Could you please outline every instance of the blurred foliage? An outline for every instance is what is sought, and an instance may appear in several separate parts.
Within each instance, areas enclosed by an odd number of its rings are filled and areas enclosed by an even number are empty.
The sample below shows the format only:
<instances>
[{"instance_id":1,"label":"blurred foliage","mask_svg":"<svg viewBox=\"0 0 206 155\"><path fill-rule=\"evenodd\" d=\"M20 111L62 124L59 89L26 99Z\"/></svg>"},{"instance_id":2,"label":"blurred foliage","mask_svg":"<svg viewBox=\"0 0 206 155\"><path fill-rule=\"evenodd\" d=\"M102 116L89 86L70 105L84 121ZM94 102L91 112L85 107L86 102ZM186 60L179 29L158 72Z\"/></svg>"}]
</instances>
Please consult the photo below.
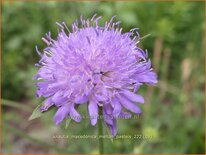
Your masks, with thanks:
<instances>
[{"instance_id":1,"label":"blurred foliage","mask_svg":"<svg viewBox=\"0 0 206 155\"><path fill-rule=\"evenodd\" d=\"M140 28L141 37L151 33L150 36L143 39L140 46L149 51L149 55L153 60L157 60L158 64L153 67L159 67L158 73L160 81L151 96L151 103L147 103L140 108L144 109L140 119L123 120L119 120L118 125L119 135L148 135L154 138L150 140L138 139L114 139L113 143L107 138L105 146L106 153L205 153L204 142L205 137L204 130L204 65L204 2L181 2L91 2L27 2L3 2L2 11L2 98L7 99L2 101L3 105L3 119L5 126L3 126L3 141L4 153L36 153L37 147L39 153L98 153L97 140L85 139L60 139L56 141L51 138L54 134L78 135L83 134L96 134L96 127L90 127L88 119L79 124L71 122L67 130L63 123L60 127L55 127L52 118L55 111L54 109L47 113L40 119L28 122L28 118L32 110L26 110L19 108L15 108L21 106L32 107L37 106L43 99L35 99L35 82L31 80L37 69L34 65L39 59L34 47L38 45L39 49L43 49L45 46L40 38L50 31L53 37L56 38L58 26L54 23L65 21L69 27L82 14L85 18L89 18L96 13L103 17L102 24L113 16L117 14L117 19L122 21L123 32L129 31L132 28L136 27ZM146 85L139 91L147 99L149 90ZM163 58L166 52L168 48L172 52L168 59ZM155 53L155 47L162 51L157 59ZM169 65L165 73L164 68L166 61L170 61ZM159 97L162 91L167 91L162 100ZM79 110L84 114L86 106ZM161 82L166 82L166 87L161 86ZM20 106L11 106L11 104L20 104ZM105 135L107 130L105 127ZM14 101L10 103L9 100Z\"/></svg>"}]
</instances>

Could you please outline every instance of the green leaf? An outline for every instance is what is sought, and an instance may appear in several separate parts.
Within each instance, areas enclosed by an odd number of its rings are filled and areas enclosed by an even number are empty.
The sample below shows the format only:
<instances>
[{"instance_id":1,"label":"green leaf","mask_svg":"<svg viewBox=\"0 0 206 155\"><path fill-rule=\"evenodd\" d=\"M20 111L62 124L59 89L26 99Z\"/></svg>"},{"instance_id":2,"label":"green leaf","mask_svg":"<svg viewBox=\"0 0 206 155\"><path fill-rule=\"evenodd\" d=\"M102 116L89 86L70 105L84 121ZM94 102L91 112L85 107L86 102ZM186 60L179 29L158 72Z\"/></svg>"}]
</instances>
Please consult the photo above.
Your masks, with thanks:
<instances>
[{"instance_id":1,"label":"green leaf","mask_svg":"<svg viewBox=\"0 0 206 155\"><path fill-rule=\"evenodd\" d=\"M71 122L71 118L67 118L66 121L65 126L65 128L66 130Z\"/></svg>"},{"instance_id":2,"label":"green leaf","mask_svg":"<svg viewBox=\"0 0 206 155\"><path fill-rule=\"evenodd\" d=\"M42 105L43 104L39 104L34 110L28 120L32 120L40 117L44 114L40 112L39 109Z\"/></svg>"},{"instance_id":3,"label":"green leaf","mask_svg":"<svg viewBox=\"0 0 206 155\"><path fill-rule=\"evenodd\" d=\"M108 135L111 135L111 134L108 128L105 123L102 124L105 126L106 132ZM113 142L114 144L114 138L116 137L111 137L109 136L109 138L112 144Z\"/></svg>"}]
</instances>

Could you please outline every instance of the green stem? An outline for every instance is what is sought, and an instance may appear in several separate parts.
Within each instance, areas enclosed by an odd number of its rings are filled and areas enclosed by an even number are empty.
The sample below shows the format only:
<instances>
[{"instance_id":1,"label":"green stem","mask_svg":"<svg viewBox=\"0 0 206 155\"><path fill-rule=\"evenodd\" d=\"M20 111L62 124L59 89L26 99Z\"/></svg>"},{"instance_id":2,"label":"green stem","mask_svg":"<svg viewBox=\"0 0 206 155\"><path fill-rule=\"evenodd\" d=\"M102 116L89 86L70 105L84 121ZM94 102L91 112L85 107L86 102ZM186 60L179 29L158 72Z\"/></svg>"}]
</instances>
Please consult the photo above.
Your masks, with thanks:
<instances>
[{"instance_id":1,"label":"green stem","mask_svg":"<svg viewBox=\"0 0 206 155\"><path fill-rule=\"evenodd\" d=\"M102 112L102 108L99 108L99 112L98 127L98 133L99 147L99 154L104 154L104 149L103 134L103 128L102 119L103 119L102 115L103 117Z\"/></svg>"}]
</instances>

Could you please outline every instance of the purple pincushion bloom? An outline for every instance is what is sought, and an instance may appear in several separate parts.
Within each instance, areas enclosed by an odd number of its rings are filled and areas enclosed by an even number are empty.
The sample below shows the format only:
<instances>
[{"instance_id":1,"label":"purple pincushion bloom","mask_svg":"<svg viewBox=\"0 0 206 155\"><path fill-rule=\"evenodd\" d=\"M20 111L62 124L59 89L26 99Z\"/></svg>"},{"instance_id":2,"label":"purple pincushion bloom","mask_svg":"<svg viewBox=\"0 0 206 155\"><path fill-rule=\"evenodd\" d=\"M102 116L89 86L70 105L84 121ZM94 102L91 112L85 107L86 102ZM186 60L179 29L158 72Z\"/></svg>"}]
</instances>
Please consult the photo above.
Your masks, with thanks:
<instances>
[{"instance_id":1,"label":"purple pincushion bloom","mask_svg":"<svg viewBox=\"0 0 206 155\"><path fill-rule=\"evenodd\" d=\"M44 97L46 100L40 110L42 112L46 111L53 105L57 107L58 109L54 117L54 121L56 125L60 124L65 118L70 117L77 122L81 122L81 116L76 109L76 105L87 104L91 122L92 125L96 125L100 106L102 109L103 117L113 136L117 134L117 117L126 118L131 117L131 114L124 111L130 111L136 114L140 114L141 110L135 102L143 104L145 99L140 95L135 93L141 85L145 83L151 85L155 85L157 82L157 75L153 71L151 67L151 63L146 52L145 52L137 46L140 40L137 29L133 29L127 33L122 33L122 28L118 27L120 22L113 22L113 18L102 27L98 26L98 20L101 18L93 16L92 20L85 20L81 18L80 22L80 26L78 26L78 22L73 23L71 33L64 23L58 24L60 27L60 31L56 40L52 40L50 33L44 38L42 38L48 47L44 49L43 54L37 51L41 58L38 65L40 67L38 72L34 78L38 80L37 87L37 97Z\"/></svg>"}]
</instances>

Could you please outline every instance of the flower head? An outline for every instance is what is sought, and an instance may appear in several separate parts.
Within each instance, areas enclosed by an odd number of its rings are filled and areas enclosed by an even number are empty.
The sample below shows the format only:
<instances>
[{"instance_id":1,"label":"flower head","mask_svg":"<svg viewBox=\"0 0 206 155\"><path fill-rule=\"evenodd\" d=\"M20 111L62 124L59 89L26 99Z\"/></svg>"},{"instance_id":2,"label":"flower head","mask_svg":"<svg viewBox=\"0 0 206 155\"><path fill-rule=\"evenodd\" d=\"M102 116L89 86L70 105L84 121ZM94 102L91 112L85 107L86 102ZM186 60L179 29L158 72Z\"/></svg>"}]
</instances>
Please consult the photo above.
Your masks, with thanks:
<instances>
[{"instance_id":1,"label":"flower head","mask_svg":"<svg viewBox=\"0 0 206 155\"><path fill-rule=\"evenodd\" d=\"M87 104L91 122L94 126L97 122L100 107L102 109L104 121L109 128L113 136L117 134L116 122L118 117L131 117L131 114L125 111L130 111L136 114L141 113L141 110L136 103L144 103L144 98L140 95L135 93L142 84L146 83L154 86L157 82L157 75L151 70L151 62L147 57L149 55L137 46L140 40L137 29L133 29L129 32L123 33L119 25L120 22L113 22L114 17L108 22L106 22L104 27L99 26L98 21L100 17L93 16L93 18L89 20L80 19L80 26L78 21L73 24L71 33L64 23L58 24L60 27L60 31L56 40L52 39L49 32L43 40L47 44L47 48L43 49L43 54L37 50L41 58L38 64L39 70L35 77L38 80L37 85L37 97L44 97L46 100L40 109L42 112L48 110L49 107L55 105L58 109L54 117L54 121L56 125L62 122L65 118L70 117L77 122L81 122L81 116L76 109L76 105Z\"/></svg>"}]
</instances>

